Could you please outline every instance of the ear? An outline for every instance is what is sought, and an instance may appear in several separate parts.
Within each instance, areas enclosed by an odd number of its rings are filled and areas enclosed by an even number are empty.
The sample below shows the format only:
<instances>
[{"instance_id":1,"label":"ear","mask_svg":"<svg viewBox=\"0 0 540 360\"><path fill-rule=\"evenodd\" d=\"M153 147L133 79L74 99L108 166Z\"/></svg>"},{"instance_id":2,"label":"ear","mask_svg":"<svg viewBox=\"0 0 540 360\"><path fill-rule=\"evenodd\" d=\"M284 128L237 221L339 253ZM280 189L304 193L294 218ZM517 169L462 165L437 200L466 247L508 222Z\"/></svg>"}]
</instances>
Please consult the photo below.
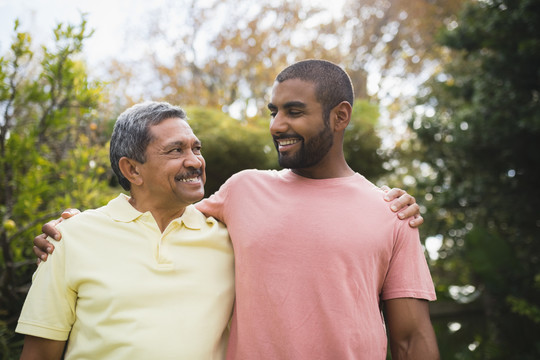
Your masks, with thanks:
<instances>
[{"instance_id":1,"label":"ear","mask_svg":"<svg viewBox=\"0 0 540 360\"><path fill-rule=\"evenodd\" d=\"M139 171L139 167L140 163L135 160L125 157L121 157L119 161L119 168L122 173L126 179L135 185L143 185L143 179Z\"/></svg>"},{"instance_id":2,"label":"ear","mask_svg":"<svg viewBox=\"0 0 540 360\"><path fill-rule=\"evenodd\" d=\"M346 101L343 101L335 107L332 111L331 116L334 120L333 128L334 126L334 131L339 132L345 130L349 123L351 118L352 112L352 107L350 103Z\"/></svg>"}]
</instances>

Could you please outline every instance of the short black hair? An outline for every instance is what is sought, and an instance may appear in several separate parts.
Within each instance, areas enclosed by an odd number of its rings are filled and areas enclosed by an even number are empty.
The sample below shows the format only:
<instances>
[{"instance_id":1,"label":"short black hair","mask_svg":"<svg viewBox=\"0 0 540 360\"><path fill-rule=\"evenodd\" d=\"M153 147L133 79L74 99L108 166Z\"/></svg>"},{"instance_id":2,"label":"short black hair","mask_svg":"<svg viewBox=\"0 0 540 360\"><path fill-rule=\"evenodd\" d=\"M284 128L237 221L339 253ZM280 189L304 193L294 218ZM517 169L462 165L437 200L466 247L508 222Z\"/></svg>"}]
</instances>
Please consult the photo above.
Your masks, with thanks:
<instances>
[{"instance_id":1,"label":"short black hair","mask_svg":"<svg viewBox=\"0 0 540 360\"><path fill-rule=\"evenodd\" d=\"M354 89L349 75L339 66L329 61L314 59L300 61L286 68L277 75L276 81L280 83L292 79L301 79L299 80L310 82L315 84L315 95L318 102L322 105L323 111L323 117L326 122L332 109L343 101L348 101L352 107L354 100Z\"/></svg>"}]
</instances>

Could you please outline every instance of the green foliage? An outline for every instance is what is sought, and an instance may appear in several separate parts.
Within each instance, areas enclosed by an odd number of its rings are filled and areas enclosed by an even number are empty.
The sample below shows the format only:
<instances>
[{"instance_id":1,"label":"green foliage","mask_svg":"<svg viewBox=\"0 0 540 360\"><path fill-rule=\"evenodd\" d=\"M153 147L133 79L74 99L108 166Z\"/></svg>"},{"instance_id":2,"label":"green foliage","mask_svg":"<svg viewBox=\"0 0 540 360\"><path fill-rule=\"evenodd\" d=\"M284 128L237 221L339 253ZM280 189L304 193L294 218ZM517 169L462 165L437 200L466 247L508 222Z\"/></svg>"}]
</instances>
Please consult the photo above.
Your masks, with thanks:
<instances>
[{"instance_id":1,"label":"green foliage","mask_svg":"<svg viewBox=\"0 0 540 360\"><path fill-rule=\"evenodd\" d=\"M218 110L196 107L186 108L189 118L190 125L203 144L202 152L207 164L207 181L205 187L205 192L207 196L212 194L233 174L244 169L254 168L263 169L275 168L277 164L274 147L268 131L268 121L258 118L241 121L237 120Z\"/></svg>"},{"instance_id":2,"label":"green foliage","mask_svg":"<svg viewBox=\"0 0 540 360\"><path fill-rule=\"evenodd\" d=\"M354 105L350 123L345 133L344 142L344 152L348 163L352 169L360 173L373 182L385 172L382 166L384 159L377 153L381 145L381 140L376 133L376 127L379 117L378 105L369 102L363 99L357 99Z\"/></svg>"},{"instance_id":3,"label":"green foliage","mask_svg":"<svg viewBox=\"0 0 540 360\"><path fill-rule=\"evenodd\" d=\"M85 66L78 58L84 42L89 35L84 18L79 26L59 25L54 31L55 44L50 48L42 47L40 54L32 52L31 39L27 33L17 32L18 22L15 26L15 34L10 52L0 59L0 222L0 266L1 270L0 285L0 346L5 358L16 358L21 339L13 331L35 267L31 241L40 231L41 224L58 215L57 209L72 207L86 208L102 205L111 192L108 188L108 155L100 128L96 110L101 100L102 85L88 81Z\"/></svg>"},{"instance_id":4,"label":"green foliage","mask_svg":"<svg viewBox=\"0 0 540 360\"><path fill-rule=\"evenodd\" d=\"M418 103L425 109L434 109L434 116L418 116L410 121L418 137L417 155L431 170L426 177L418 179L419 187L428 194L427 228L429 234L443 234L444 240L436 267L440 269L450 263L456 263L466 276L449 275L439 280L459 285L472 284L482 293L480 300L487 323L485 332L476 334L469 342L478 341L478 348L463 358L531 359L540 357L538 310L540 290L536 284L540 272L539 213L534 203L540 196L540 69L540 3L535 0L494 0L482 2L471 2L460 15L458 28L441 34L440 41L448 47L450 61L425 87L426 96Z\"/></svg>"}]
</instances>

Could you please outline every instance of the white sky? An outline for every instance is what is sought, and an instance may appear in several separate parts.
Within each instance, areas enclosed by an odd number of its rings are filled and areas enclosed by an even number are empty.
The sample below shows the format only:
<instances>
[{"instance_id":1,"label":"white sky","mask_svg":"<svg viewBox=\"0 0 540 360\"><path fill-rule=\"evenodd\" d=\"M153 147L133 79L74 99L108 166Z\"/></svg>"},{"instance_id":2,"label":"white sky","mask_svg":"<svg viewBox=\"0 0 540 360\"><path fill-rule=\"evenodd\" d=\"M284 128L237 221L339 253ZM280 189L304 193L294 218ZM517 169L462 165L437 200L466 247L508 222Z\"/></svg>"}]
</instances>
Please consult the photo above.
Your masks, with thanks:
<instances>
[{"instance_id":1,"label":"white sky","mask_svg":"<svg viewBox=\"0 0 540 360\"><path fill-rule=\"evenodd\" d=\"M96 30L94 35L85 42L85 51L86 57L90 64L95 64L100 60L110 57L117 57L125 48L125 42L126 32L144 19L145 12L155 9L165 1L158 0L24 0L0 0L0 54L4 54L11 42L14 22L17 17L20 21L20 30L30 32L33 37L33 45L48 43L52 38L52 30L59 22L79 25L82 13L87 13L88 28Z\"/></svg>"},{"instance_id":2,"label":"white sky","mask_svg":"<svg viewBox=\"0 0 540 360\"><path fill-rule=\"evenodd\" d=\"M90 65L96 65L98 61L112 57L117 58L122 58L129 55L125 53L129 48L134 48L126 45L126 37L131 31L131 42L135 31L148 24L146 15L165 5L168 0L0 0L0 54L4 54L11 43L14 22L17 17L20 21L20 30L30 32L33 37L33 45L45 44L52 39L52 30L59 22L76 25L80 23L81 13L87 13L88 28L96 30L94 35L85 42L85 55ZM330 9L335 16L340 10L344 0L334 0ZM329 6L328 2L324 0L308 0L312 5ZM200 0L202 4L208 1Z\"/></svg>"},{"instance_id":3,"label":"white sky","mask_svg":"<svg viewBox=\"0 0 540 360\"><path fill-rule=\"evenodd\" d=\"M181 0L0 0L0 56L6 53L12 41L14 21L18 18L20 22L19 31L25 31L31 33L34 50L40 45L52 43L53 30L58 23L78 25L81 19L81 13L86 13L87 25L88 29L94 29L94 34L84 44L84 57L89 67L89 73L99 77L102 65L112 58L119 60L138 59L144 50L146 37L143 33L147 30L148 20L158 10L171 5L172 1L176 4ZM331 14L337 17L345 0L334 0L331 4L326 0L297 0L309 2L310 6L316 5L329 8ZM214 0L197 0L201 5L210 3ZM144 70L138 76L144 79Z\"/></svg>"}]
</instances>

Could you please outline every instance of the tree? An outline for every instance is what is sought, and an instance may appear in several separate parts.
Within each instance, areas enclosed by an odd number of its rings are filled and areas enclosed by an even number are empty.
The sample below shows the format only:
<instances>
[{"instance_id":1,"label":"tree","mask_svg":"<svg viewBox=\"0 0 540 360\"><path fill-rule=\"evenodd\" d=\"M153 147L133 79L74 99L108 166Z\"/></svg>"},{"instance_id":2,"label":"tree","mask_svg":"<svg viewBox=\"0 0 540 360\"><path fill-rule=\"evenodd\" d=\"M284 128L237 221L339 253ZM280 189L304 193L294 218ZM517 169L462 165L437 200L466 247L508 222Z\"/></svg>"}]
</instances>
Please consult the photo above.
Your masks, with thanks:
<instances>
[{"instance_id":1,"label":"tree","mask_svg":"<svg viewBox=\"0 0 540 360\"><path fill-rule=\"evenodd\" d=\"M76 26L59 24L54 30L54 44L50 47L42 47L39 56L34 52L29 34L18 31L19 23L15 23L15 34L10 52L0 59L0 217L1 221L0 236L1 255L0 260L1 275L0 280L0 350L4 359L17 357L21 339L14 335L13 331L35 267L35 260L30 246L31 240L39 231L42 223L58 215L57 209L75 206L83 208L101 205L108 194L108 156L105 144L107 138L103 133L107 123L97 116L98 106L103 97L101 84L89 82L83 62L77 59L83 47L84 42L90 35L83 17L80 25Z\"/></svg>"},{"instance_id":2,"label":"tree","mask_svg":"<svg viewBox=\"0 0 540 360\"><path fill-rule=\"evenodd\" d=\"M187 107L186 111L188 115L190 125L203 144L202 153L206 161L207 180L205 186L205 192L206 196L213 194L230 176L239 171L252 168L265 169L278 167L273 143L268 131L268 121L261 118L254 118L244 121L237 120L218 110L200 107Z\"/></svg>"},{"instance_id":3,"label":"tree","mask_svg":"<svg viewBox=\"0 0 540 360\"><path fill-rule=\"evenodd\" d=\"M424 164L429 167L428 177L416 179L430 200L426 220L431 234L440 234L443 238L438 265L439 271L461 269L443 280L442 286L471 285L481 304L486 320L484 330L467 339L476 351L463 351L462 358L515 359L535 359L540 357L540 342L537 335L540 331L540 245L538 241L540 218L534 203L540 196L540 78L540 3L535 0L492 0L469 3L461 14L456 29L442 33L440 42L448 48L447 63L427 84L418 106L420 115L412 119L410 124L419 138L415 146Z\"/></svg>"},{"instance_id":4,"label":"tree","mask_svg":"<svg viewBox=\"0 0 540 360\"><path fill-rule=\"evenodd\" d=\"M345 131L344 140L344 154L349 165L353 170L358 172L371 181L377 180L386 172L382 165L385 160L384 155L379 151L381 146L381 140L376 131L376 127L378 123L380 114L377 105L362 99L357 99L354 104L350 123Z\"/></svg>"},{"instance_id":5,"label":"tree","mask_svg":"<svg viewBox=\"0 0 540 360\"><path fill-rule=\"evenodd\" d=\"M166 2L157 12L151 14L146 35L142 34L139 22L136 41L146 50L143 58L150 61L115 63L110 67L113 74L130 74L128 69L143 63L145 71L152 74L143 80L140 71L131 71L131 84L144 83L145 97L162 98L175 104L209 106L221 109L243 119L264 113L266 96L278 72L295 61L310 58L323 58L342 65L351 76L358 98L385 97L389 96L387 86L380 85L386 77L405 82L429 69L438 58L439 50L434 41L434 30L442 25L451 27L454 22L456 10L464 0L431 1L427 3L423 0L393 1L372 0L366 1L345 1L341 11L335 11L335 6L315 6L307 0L287 1L263 0L255 2L247 0L226 0L203 2L191 0ZM378 82L379 94L369 94L366 87L369 75L383 74Z\"/></svg>"}]
</instances>

